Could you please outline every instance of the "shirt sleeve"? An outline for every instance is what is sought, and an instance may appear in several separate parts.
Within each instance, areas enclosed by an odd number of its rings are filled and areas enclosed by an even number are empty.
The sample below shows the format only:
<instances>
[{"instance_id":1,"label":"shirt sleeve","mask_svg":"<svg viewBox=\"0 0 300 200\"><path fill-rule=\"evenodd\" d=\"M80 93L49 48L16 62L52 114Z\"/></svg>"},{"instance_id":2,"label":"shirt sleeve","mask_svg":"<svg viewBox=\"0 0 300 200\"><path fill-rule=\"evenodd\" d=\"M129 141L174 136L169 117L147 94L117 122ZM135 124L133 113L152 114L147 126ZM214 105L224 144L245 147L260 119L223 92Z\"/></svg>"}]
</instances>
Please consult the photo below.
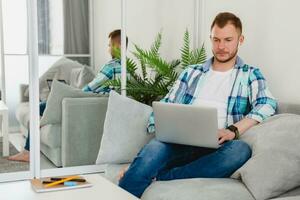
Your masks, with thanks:
<instances>
[{"instance_id":1,"label":"shirt sleeve","mask_svg":"<svg viewBox=\"0 0 300 200\"><path fill-rule=\"evenodd\" d=\"M105 64L101 71L99 71L99 72L93 80L85 86L83 87L82 91L89 92L94 92L104 84L107 80L111 80L113 78L113 74L114 72L113 67L107 64L106 66Z\"/></svg>"},{"instance_id":2,"label":"shirt sleeve","mask_svg":"<svg viewBox=\"0 0 300 200\"><path fill-rule=\"evenodd\" d=\"M253 119L259 122L261 122L273 115L274 115L277 108L277 102L269 90L266 84L266 81L259 69L255 68L255 69L251 71L249 79L249 84L248 88L249 100L251 104L251 111L245 116L248 118Z\"/></svg>"}]
</instances>

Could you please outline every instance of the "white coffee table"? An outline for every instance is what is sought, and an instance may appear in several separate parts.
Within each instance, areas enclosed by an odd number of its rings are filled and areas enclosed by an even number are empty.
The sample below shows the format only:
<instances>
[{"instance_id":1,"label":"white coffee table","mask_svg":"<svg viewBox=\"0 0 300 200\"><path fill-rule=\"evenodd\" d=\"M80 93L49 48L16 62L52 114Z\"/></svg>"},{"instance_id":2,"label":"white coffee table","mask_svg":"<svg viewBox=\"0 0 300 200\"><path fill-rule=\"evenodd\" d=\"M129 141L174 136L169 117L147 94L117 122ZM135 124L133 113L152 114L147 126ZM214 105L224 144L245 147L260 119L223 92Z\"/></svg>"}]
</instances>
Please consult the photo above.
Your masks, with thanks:
<instances>
[{"instance_id":1,"label":"white coffee table","mask_svg":"<svg viewBox=\"0 0 300 200\"><path fill-rule=\"evenodd\" d=\"M3 156L9 156L9 146L8 129L8 108L4 102L2 101L0 101L0 115L2 116L1 125L2 129L1 132L3 147Z\"/></svg>"},{"instance_id":2,"label":"white coffee table","mask_svg":"<svg viewBox=\"0 0 300 200\"><path fill-rule=\"evenodd\" d=\"M76 189L70 190L58 191L43 193L38 193L34 192L31 186L30 181L22 181L6 183L0 183L0 198L4 200L139 200L137 198L126 191L115 185L104 178L99 174L92 174L88 175L83 175L89 182L93 184L92 187Z\"/></svg>"}]
</instances>

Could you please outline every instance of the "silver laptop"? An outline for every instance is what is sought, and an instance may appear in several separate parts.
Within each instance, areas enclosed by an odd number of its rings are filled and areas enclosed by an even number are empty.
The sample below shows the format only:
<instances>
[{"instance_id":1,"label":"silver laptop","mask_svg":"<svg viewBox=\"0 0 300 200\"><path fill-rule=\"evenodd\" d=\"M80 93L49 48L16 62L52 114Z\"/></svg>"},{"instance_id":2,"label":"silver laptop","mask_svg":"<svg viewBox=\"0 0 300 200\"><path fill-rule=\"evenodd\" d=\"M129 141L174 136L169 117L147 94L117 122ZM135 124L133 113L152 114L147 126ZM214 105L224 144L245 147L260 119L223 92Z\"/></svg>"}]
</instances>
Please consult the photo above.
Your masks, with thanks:
<instances>
[{"instance_id":1,"label":"silver laptop","mask_svg":"<svg viewBox=\"0 0 300 200\"><path fill-rule=\"evenodd\" d=\"M159 141L171 143L181 144L188 145L211 148L219 148L218 139L218 134L217 136L218 128L217 109L212 107L207 107L178 104L157 102L153 102L153 107L155 119L156 137Z\"/></svg>"}]
</instances>

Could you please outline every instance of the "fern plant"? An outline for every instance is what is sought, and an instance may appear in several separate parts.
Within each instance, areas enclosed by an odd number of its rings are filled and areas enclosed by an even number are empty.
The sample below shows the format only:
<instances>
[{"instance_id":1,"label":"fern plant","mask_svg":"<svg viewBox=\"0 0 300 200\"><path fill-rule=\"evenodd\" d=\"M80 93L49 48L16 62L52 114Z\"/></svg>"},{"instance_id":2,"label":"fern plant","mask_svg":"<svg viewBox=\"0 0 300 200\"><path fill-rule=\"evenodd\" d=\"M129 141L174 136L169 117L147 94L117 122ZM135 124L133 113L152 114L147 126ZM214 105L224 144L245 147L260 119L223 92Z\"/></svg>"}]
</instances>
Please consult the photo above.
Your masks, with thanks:
<instances>
[{"instance_id":1,"label":"fern plant","mask_svg":"<svg viewBox=\"0 0 300 200\"><path fill-rule=\"evenodd\" d=\"M153 44L151 46L149 50L145 50L135 44L135 49L133 53L135 60L127 57L126 64L127 62L127 73L131 76L127 80L127 85L126 87L127 95L138 101L148 105L151 105L153 101L159 100L165 96L178 78L180 71L193 64L200 64L206 61L206 54L203 44L201 48L190 50L190 37L187 29L184 34L183 47L180 49L181 53L181 58L170 61L166 60L160 56L159 52L162 42L162 34L158 33ZM112 87L117 91L120 92L121 88L121 79L109 80L104 85ZM114 49L116 57L120 59L120 49ZM149 71L154 72L155 76L151 77ZM139 67L141 72L138 72Z\"/></svg>"}]
</instances>

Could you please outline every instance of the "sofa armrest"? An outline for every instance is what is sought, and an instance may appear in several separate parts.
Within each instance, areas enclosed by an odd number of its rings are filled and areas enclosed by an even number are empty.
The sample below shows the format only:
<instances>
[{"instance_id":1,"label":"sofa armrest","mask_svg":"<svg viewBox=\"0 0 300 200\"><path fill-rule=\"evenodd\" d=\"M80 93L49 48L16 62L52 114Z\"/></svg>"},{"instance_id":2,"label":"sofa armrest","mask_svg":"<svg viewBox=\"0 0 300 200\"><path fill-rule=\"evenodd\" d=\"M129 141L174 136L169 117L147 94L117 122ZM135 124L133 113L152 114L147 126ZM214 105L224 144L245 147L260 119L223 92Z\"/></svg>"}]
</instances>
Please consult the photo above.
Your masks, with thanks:
<instances>
[{"instance_id":1,"label":"sofa armrest","mask_svg":"<svg viewBox=\"0 0 300 200\"><path fill-rule=\"evenodd\" d=\"M29 91L28 89L29 85L27 84L21 84L19 89L20 95L20 102L28 102L29 100Z\"/></svg>"},{"instance_id":2,"label":"sofa armrest","mask_svg":"<svg viewBox=\"0 0 300 200\"><path fill-rule=\"evenodd\" d=\"M69 166L90 165L95 163L98 153L103 132L103 127L106 114L108 98L106 97L89 97L85 98L65 98L62 103L62 144L61 148L62 156L62 166Z\"/></svg>"}]
</instances>

